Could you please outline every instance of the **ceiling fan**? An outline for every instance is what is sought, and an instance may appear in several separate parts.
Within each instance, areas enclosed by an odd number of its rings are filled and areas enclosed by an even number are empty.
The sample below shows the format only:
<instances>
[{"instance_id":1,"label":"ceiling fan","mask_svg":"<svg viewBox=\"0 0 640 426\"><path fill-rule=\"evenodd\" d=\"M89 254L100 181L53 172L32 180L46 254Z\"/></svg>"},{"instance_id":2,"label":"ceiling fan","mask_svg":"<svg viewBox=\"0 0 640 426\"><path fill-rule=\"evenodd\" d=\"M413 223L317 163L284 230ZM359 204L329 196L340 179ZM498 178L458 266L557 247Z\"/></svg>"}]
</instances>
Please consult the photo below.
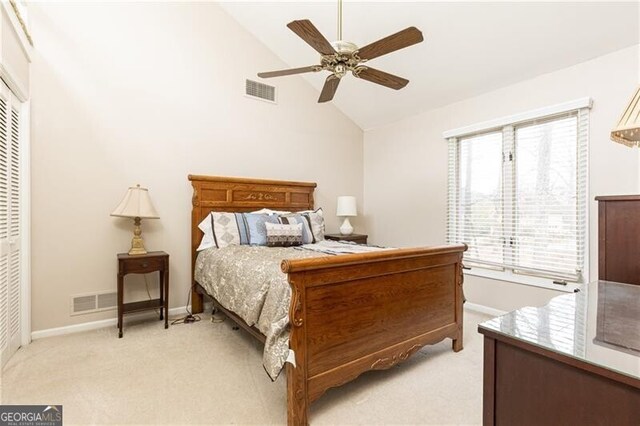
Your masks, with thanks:
<instances>
[{"instance_id":1,"label":"ceiling fan","mask_svg":"<svg viewBox=\"0 0 640 426\"><path fill-rule=\"evenodd\" d=\"M321 54L320 64L305 67L258 73L260 78L268 78L312 72L327 71L331 73L326 79L318 101L320 103L332 100L336 92L341 78L350 72L356 77L397 90L406 86L409 80L370 67L363 64L370 60L395 51L405 48L423 41L423 36L420 30L414 27L410 27L360 48L353 43L342 40L342 0L338 0L338 40L331 44L308 19L291 21L287 26L314 49Z\"/></svg>"}]
</instances>

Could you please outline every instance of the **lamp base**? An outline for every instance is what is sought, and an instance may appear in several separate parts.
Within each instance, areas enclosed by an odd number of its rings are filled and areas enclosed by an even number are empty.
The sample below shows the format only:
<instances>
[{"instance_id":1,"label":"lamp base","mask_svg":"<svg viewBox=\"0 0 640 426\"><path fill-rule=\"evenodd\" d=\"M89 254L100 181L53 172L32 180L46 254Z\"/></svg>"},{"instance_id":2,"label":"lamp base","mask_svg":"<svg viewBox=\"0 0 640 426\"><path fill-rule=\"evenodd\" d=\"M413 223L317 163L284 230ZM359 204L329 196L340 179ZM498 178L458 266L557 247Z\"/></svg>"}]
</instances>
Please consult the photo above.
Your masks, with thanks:
<instances>
[{"instance_id":1,"label":"lamp base","mask_svg":"<svg viewBox=\"0 0 640 426\"><path fill-rule=\"evenodd\" d=\"M144 246L143 240L141 236L141 218L137 217L134 220L134 237L132 238L130 251L127 253L130 255L141 255L148 254Z\"/></svg>"},{"instance_id":2,"label":"lamp base","mask_svg":"<svg viewBox=\"0 0 640 426\"><path fill-rule=\"evenodd\" d=\"M345 218L340 228L340 233L343 235L350 235L352 234L354 229L352 225L351 225L348 217L345 217Z\"/></svg>"}]
</instances>

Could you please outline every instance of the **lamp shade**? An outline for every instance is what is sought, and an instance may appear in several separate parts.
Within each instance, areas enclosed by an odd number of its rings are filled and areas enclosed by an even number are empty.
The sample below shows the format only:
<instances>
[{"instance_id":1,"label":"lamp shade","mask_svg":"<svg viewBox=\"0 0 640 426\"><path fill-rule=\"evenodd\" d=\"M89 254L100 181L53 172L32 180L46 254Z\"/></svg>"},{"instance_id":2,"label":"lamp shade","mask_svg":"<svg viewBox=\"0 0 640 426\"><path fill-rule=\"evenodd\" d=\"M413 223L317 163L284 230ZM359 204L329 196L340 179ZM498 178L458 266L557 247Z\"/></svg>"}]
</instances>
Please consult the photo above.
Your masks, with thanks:
<instances>
[{"instance_id":1,"label":"lamp shade","mask_svg":"<svg viewBox=\"0 0 640 426\"><path fill-rule=\"evenodd\" d=\"M356 199L354 196L339 196L337 200L337 216L357 216Z\"/></svg>"},{"instance_id":2,"label":"lamp shade","mask_svg":"<svg viewBox=\"0 0 640 426\"><path fill-rule=\"evenodd\" d=\"M611 139L616 142L623 144L630 147L640 146L640 87L639 87L630 101L616 126L611 133Z\"/></svg>"},{"instance_id":3,"label":"lamp shade","mask_svg":"<svg viewBox=\"0 0 640 426\"><path fill-rule=\"evenodd\" d=\"M143 188L138 185L135 187L130 187L121 202L111 214L111 216L149 218L160 218L152 203L147 188Z\"/></svg>"}]
</instances>

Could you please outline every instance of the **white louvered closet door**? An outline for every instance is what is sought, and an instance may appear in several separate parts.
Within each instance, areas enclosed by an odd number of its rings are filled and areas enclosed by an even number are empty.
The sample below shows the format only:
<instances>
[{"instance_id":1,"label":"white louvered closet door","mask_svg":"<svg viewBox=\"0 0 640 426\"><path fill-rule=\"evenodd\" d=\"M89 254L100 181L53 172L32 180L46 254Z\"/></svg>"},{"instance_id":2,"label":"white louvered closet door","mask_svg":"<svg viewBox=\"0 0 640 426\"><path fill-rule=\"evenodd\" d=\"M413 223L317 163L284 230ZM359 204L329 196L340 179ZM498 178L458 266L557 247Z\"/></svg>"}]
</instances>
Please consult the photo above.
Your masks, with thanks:
<instances>
[{"instance_id":1,"label":"white louvered closet door","mask_svg":"<svg viewBox=\"0 0 640 426\"><path fill-rule=\"evenodd\" d=\"M20 243L21 239L20 214L21 210L20 201L20 103L4 84L0 82L0 356L1 367L5 364L14 352L19 348L21 340L21 250Z\"/></svg>"}]
</instances>

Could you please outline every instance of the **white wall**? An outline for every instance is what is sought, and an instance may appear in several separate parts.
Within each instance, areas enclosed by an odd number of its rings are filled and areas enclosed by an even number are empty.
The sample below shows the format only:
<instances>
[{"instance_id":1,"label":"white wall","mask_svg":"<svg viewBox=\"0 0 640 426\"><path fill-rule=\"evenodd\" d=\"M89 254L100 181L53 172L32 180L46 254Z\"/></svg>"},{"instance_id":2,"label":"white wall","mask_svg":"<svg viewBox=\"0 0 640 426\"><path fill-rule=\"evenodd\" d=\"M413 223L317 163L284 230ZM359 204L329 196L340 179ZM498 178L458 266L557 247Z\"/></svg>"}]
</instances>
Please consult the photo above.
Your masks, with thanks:
<instances>
[{"instance_id":1,"label":"white wall","mask_svg":"<svg viewBox=\"0 0 640 426\"><path fill-rule=\"evenodd\" d=\"M108 216L130 185L140 184L147 187L162 219L143 221L143 235L148 250L164 250L171 254L171 306L184 306L190 282L190 228L191 188L187 178L188 173L317 181L316 205L326 207L329 231L336 231L339 225L334 215L337 195L354 194L362 204L363 180L363 132L331 104L317 105L318 92L297 76L272 81L278 88L278 106L244 97L244 80L257 72L285 67L272 53L213 3L71 3L35 2L29 8L35 46L32 75L32 328L37 330L114 317L115 312L69 317L70 295L105 290L116 290L116 253L129 250L132 222ZM147 298L141 280L132 280L128 298Z\"/></svg>"},{"instance_id":2,"label":"white wall","mask_svg":"<svg viewBox=\"0 0 640 426\"><path fill-rule=\"evenodd\" d=\"M447 145L442 136L443 131L588 96L595 101L590 117L590 261L592 278L597 277L597 206L593 199L596 195L636 193L640 190L638 181L639 157L632 149L609 141L609 133L633 93L638 81L638 47L631 47L596 59L497 90L483 95L404 119L391 125L365 132L364 167L366 227L373 243L398 246L413 246L445 243L447 186ZM559 292L524 285L466 276L465 291L468 301L503 310L510 310L526 305L540 305Z\"/></svg>"}]
</instances>

